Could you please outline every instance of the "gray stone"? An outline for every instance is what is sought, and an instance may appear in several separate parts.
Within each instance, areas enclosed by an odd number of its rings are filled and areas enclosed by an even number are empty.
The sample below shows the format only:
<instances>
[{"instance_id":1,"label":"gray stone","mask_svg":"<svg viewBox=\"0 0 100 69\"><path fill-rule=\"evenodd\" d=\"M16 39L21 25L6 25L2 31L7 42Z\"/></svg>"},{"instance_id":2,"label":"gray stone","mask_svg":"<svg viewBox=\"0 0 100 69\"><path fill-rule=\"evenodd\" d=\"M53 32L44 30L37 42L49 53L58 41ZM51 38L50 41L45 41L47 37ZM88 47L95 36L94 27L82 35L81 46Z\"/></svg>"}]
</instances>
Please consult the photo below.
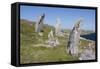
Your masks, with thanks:
<instances>
[{"instance_id":1,"label":"gray stone","mask_svg":"<svg viewBox=\"0 0 100 69\"><path fill-rule=\"evenodd\" d=\"M55 34L58 36L64 36L64 35L61 30L61 26L60 19L58 17L57 20L55 27Z\"/></svg>"},{"instance_id":2,"label":"gray stone","mask_svg":"<svg viewBox=\"0 0 100 69\"><path fill-rule=\"evenodd\" d=\"M69 36L68 44L67 47L67 51L70 55L74 56L78 56L78 48L80 36L80 26L81 20L78 20L77 23L73 28Z\"/></svg>"},{"instance_id":3,"label":"gray stone","mask_svg":"<svg viewBox=\"0 0 100 69\"><path fill-rule=\"evenodd\" d=\"M43 30L43 26L45 15L46 14L44 14L40 16L38 21L36 23L35 28L35 32L42 32Z\"/></svg>"},{"instance_id":4,"label":"gray stone","mask_svg":"<svg viewBox=\"0 0 100 69\"><path fill-rule=\"evenodd\" d=\"M88 43L90 44L88 46L84 48L84 50L80 55L79 60L91 60L95 59L95 52L93 51L93 47L94 47L92 43Z\"/></svg>"},{"instance_id":5,"label":"gray stone","mask_svg":"<svg viewBox=\"0 0 100 69\"><path fill-rule=\"evenodd\" d=\"M46 43L48 43L51 47L55 47L60 44L57 37L56 39L53 34L53 33L52 29L48 35L48 39Z\"/></svg>"}]
</instances>

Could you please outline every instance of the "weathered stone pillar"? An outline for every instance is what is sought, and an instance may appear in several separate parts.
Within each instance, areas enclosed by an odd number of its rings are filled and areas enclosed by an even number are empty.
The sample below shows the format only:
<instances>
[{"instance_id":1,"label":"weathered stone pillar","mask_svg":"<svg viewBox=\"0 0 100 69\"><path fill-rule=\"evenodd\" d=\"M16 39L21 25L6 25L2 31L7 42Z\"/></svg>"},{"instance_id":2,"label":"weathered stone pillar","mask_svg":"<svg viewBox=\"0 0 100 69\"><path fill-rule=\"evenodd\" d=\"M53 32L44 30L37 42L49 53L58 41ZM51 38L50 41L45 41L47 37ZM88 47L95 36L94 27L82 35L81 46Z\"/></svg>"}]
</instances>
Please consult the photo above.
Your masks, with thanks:
<instances>
[{"instance_id":1,"label":"weathered stone pillar","mask_svg":"<svg viewBox=\"0 0 100 69\"><path fill-rule=\"evenodd\" d=\"M80 37L80 28L81 18L80 21L79 19L73 28L69 36L68 44L67 47L67 51L70 55L74 56L78 56L78 49Z\"/></svg>"},{"instance_id":2,"label":"weathered stone pillar","mask_svg":"<svg viewBox=\"0 0 100 69\"><path fill-rule=\"evenodd\" d=\"M38 21L36 23L35 28L35 32L42 32L43 30L43 26L45 15L46 14L44 14L40 16Z\"/></svg>"},{"instance_id":3,"label":"weathered stone pillar","mask_svg":"<svg viewBox=\"0 0 100 69\"><path fill-rule=\"evenodd\" d=\"M60 20L61 19L57 18L57 22L55 26L55 34L58 35L59 35L60 31L61 33L61 27Z\"/></svg>"}]
</instances>

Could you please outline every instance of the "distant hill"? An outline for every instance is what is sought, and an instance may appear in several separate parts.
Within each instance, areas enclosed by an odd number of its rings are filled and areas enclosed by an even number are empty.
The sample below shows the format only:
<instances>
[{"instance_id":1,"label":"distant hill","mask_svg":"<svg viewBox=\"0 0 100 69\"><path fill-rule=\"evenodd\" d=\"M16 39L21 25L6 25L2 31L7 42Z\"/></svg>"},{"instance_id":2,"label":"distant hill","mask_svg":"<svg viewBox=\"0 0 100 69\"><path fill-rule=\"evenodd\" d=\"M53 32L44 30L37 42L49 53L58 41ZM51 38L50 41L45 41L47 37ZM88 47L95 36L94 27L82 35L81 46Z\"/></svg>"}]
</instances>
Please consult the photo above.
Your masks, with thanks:
<instances>
[{"instance_id":1,"label":"distant hill","mask_svg":"<svg viewBox=\"0 0 100 69\"><path fill-rule=\"evenodd\" d=\"M20 23L25 23L32 24L37 23L35 21L31 21L24 19L20 19Z\"/></svg>"},{"instance_id":2,"label":"distant hill","mask_svg":"<svg viewBox=\"0 0 100 69\"><path fill-rule=\"evenodd\" d=\"M90 34L95 32L91 30L90 30L81 30L81 35L85 35Z\"/></svg>"},{"instance_id":3,"label":"distant hill","mask_svg":"<svg viewBox=\"0 0 100 69\"><path fill-rule=\"evenodd\" d=\"M29 21L24 19L20 19L21 27L22 25L21 30L23 34L23 32L30 33L35 32L35 23L37 22L33 21ZM51 31L52 30L54 30L54 27L50 25L44 23L43 28L44 26L43 30L45 33L45 34ZM22 27L23 27L23 28L22 29Z\"/></svg>"}]
</instances>

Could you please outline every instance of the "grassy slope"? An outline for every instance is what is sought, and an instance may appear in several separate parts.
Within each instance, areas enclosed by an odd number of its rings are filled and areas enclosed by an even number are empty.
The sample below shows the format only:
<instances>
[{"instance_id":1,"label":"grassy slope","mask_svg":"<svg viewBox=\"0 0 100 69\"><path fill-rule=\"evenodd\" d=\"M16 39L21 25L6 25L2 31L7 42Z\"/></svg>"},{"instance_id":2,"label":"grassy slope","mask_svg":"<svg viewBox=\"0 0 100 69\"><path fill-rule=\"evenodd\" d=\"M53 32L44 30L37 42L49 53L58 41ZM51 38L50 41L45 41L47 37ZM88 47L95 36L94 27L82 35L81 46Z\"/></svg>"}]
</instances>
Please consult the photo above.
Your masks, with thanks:
<instances>
[{"instance_id":1,"label":"grassy slope","mask_svg":"<svg viewBox=\"0 0 100 69\"><path fill-rule=\"evenodd\" d=\"M66 61L78 60L77 57L74 58L66 53L67 37L58 37L59 40L61 44L56 48L49 48L41 46L37 47L34 45L43 44L41 45L45 44L46 45L45 41L47 40L47 36L51 29L52 28L48 26L47 28L45 25L44 29L44 33L43 37L39 36L38 34L34 32L34 29L35 23L32 23L27 21L21 20L21 22L20 29L21 27L20 36L21 40L20 53L20 57L21 61L19 61L23 64L24 63L31 63L46 62ZM88 42L86 41L81 40L80 43L80 47L88 44Z\"/></svg>"}]
</instances>

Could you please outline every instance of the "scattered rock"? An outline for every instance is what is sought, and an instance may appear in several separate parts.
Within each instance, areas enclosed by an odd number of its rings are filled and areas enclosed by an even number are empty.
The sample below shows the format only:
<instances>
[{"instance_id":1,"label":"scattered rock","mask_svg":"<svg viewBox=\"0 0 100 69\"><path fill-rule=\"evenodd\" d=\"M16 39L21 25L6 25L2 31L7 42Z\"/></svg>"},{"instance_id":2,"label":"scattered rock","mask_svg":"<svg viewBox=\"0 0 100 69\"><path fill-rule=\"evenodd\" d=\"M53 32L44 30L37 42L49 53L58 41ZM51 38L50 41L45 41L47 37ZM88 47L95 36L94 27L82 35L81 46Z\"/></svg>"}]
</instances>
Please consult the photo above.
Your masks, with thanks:
<instances>
[{"instance_id":1,"label":"scattered rock","mask_svg":"<svg viewBox=\"0 0 100 69\"><path fill-rule=\"evenodd\" d=\"M90 44L86 47L84 47L84 50L81 54L79 58L79 60L91 60L95 59L95 52L93 50L93 46L94 48L93 43L88 43Z\"/></svg>"}]
</instances>

